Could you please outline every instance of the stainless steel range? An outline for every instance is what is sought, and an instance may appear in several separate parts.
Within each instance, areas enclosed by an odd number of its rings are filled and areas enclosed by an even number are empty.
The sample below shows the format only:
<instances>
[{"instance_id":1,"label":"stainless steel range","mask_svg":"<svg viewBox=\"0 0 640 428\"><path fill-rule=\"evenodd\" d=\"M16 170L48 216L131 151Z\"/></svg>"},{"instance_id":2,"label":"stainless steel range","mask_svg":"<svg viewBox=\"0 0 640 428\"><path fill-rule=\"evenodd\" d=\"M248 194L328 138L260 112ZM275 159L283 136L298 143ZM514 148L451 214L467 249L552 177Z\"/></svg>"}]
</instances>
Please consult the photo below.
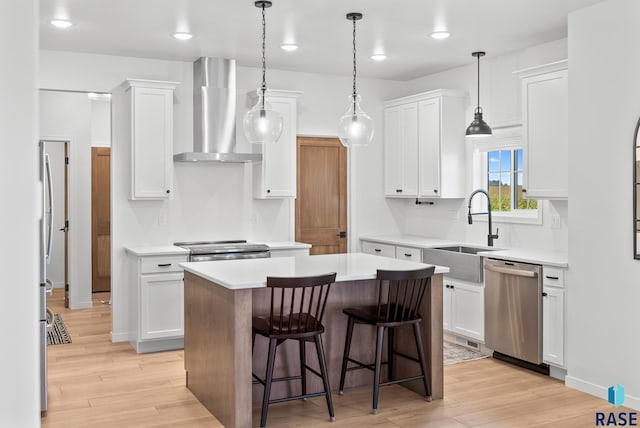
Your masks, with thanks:
<instances>
[{"instance_id":1,"label":"stainless steel range","mask_svg":"<svg viewBox=\"0 0 640 428\"><path fill-rule=\"evenodd\" d=\"M263 244L248 243L246 240L231 240L233 241L191 242L178 242L173 245L190 250L189 262L222 260L268 258L270 257L270 250L268 246Z\"/></svg>"}]
</instances>

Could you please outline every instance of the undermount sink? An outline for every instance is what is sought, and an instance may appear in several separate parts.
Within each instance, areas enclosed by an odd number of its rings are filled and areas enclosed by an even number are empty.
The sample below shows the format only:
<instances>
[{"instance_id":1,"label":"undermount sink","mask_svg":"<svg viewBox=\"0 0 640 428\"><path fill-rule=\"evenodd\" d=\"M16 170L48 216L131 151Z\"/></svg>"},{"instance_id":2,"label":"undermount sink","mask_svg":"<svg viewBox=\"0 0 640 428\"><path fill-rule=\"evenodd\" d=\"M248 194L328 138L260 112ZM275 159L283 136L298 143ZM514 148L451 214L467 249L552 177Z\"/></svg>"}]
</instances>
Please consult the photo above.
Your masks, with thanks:
<instances>
[{"instance_id":1,"label":"undermount sink","mask_svg":"<svg viewBox=\"0 0 640 428\"><path fill-rule=\"evenodd\" d=\"M467 246L460 245L426 249L423 250L423 262L438 265L449 267L450 272L444 275L452 278L470 282L479 283L483 282L483 270L482 257L477 254L479 252L498 250L494 248Z\"/></svg>"}]
</instances>

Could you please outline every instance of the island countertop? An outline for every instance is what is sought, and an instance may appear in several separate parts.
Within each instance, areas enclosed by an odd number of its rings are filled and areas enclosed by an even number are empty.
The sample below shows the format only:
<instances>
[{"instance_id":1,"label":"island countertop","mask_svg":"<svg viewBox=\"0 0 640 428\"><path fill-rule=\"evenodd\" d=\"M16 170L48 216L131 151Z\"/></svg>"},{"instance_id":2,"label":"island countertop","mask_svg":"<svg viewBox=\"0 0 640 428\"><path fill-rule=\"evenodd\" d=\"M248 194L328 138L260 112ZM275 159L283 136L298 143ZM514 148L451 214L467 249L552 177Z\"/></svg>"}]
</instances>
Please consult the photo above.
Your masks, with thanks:
<instances>
[{"instance_id":1,"label":"island countertop","mask_svg":"<svg viewBox=\"0 0 640 428\"><path fill-rule=\"evenodd\" d=\"M272 276L295 277L316 275L331 272L337 272L336 282L375 279L377 269L390 270L416 270L432 265L361 253L347 253L343 254L317 255L304 257L293 257L249 259L203 262L190 262L180 264L185 270L229 289L235 290L266 287L266 276ZM435 274L445 274L449 272L449 267L436 266Z\"/></svg>"}]
</instances>

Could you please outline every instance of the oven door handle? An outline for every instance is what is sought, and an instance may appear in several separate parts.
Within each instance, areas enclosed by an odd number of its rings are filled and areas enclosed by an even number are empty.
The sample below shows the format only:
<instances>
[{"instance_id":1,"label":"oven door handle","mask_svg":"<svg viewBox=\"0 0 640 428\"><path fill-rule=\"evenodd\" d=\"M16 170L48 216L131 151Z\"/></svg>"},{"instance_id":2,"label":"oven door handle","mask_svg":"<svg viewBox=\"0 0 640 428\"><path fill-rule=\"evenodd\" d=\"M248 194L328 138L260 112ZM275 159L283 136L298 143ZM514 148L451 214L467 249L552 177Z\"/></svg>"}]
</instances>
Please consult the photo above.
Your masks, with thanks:
<instances>
[{"instance_id":1,"label":"oven door handle","mask_svg":"<svg viewBox=\"0 0 640 428\"><path fill-rule=\"evenodd\" d=\"M518 276L533 278L537 277L537 272L525 270L509 268L505 268L488 264L485 265L485 269L490 271L507 274L511 275Z\"/></svg>"}]
</instances>

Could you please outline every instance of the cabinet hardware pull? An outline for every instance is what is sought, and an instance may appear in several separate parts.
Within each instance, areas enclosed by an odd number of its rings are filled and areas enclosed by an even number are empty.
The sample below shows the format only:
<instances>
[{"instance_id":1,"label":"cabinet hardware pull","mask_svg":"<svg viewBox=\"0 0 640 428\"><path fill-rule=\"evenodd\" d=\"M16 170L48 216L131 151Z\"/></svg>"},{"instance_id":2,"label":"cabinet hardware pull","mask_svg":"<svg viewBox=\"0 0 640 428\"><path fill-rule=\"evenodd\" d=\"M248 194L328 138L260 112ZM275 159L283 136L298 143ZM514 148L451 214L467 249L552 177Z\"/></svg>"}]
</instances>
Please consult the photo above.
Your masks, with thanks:
<instances>
[{"instance_id":1,"label":"cabinet hardware pull","mask_svg":"<svg viewBox=\"0 0 640 428\"><path fill-rule=\"evenodd\" d=\"M170 194L170 190L168 188L166 191L167 194Z\"/></svg>"},{"instance_id":2,"label":"cabinet hardware pull","mask_svg":"<svg viewBox=\"0 0 640 428\"><path fill-rule=\"evenodd\" d=\"M560 278L557 276L544 276L548 279L557 280Z\"/></svg>"},{"instance_id":3,"label":"cabinet hardware pull","mask_svg":"<svg viewBox=\"0 0 640 428\"><path fill-rule=\"evenodd\" d=\"M268 188L266 192L268 193L271 193L271 190L269 189Z\"/></svg>"},{"instance_id":4,"label":"cabinet hardware pull","mask_svg":"<svg viewBox=\"0 0 640 428\"><path fill-rule=\"evenodd\" d=\"M161 263L163 264L159 264L156 266L161 267L167 267L173 265L170 263Z\"/></svg>"},{"instance_id":5,"label":"cabinet hardware pull","mask_svg":"<svg viewBox=\"0 0 640 428\"><path fill-rule=\"evenodd\" d=\"M522 193L526 193L526 189L522 189Z\"/></svg>"},{"instance_id":6,"label":"cabinet hardware pull","mask_svg":"<svg viewBox=\"0 0 640 428\"><path fill-rule=\"evenodd\" d=\"M544 292L542 294L543 297L547 297L548 295L548 293Z\"/></svg>"},{"instance_id":7,"label":"cabinet hardware pull","mask_svg":"<svg viewBox=\"0 0 640 428\"><path fill-rule=\"evenodd\" d=\"M374 251L377 252L381 252L381 249L375 248Z\"/></svg>"},{"instance_id":8,"label":"cabinet hardware pull","mask_svg":"<svg viewBox=\"0 0 640 428\"><path fill-rule=\"evenodd\" d=\"M434 193L438 193L438 190L436 189L434 189Z\"/></svg>"},{"instance_id":9,"label":"cabinet hardware pull","mask_svg":"<svg viewBox=\"0 0 640 428\"><path fill-rule=\"evenodd\" d=\"M396 189L397 194L398 193L400 193L404 190L400 189Z\"/></svg>"},{"instance_id":10,"label":"cabinet hardware pull","mask_svg":"<svg viewBox=\"0 0 640 428\"><path fill-rule=\"evenodd\" d=\"M407 253L403 254L407 257L411 257L413 255L409 253Z\"/></svg>"}]
</instances>

